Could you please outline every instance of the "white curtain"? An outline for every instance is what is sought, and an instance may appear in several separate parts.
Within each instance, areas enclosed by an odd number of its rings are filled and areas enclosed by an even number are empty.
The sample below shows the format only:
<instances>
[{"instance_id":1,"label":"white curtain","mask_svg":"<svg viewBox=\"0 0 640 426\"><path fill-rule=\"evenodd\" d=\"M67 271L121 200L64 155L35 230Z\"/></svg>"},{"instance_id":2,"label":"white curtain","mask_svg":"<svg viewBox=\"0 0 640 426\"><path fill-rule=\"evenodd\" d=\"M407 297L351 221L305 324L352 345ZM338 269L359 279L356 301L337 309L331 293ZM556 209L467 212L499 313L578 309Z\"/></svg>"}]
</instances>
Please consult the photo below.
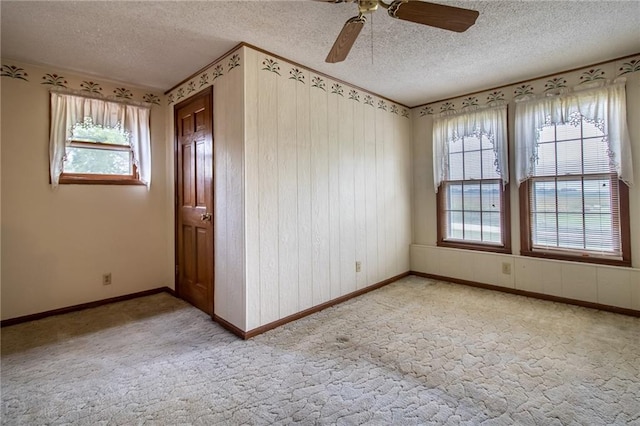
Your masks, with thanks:
<instances>
[{"instance_id":1,"label":"white curtain","mask_svg":"<svg viewBox=\"0 0 640 426\"><path fill-rule=\"evenodd\" d=\"M509 182L508 160L507 113L507 105L481 109L470 112L438 116L433 121L433 153L434 185L436 194L442 181L446 179L448 173L449 143L462 137L485 135L492 144L496 160L496 170L500 175L504 184Z\"/></svg>"},{"instance_id":2,"label":"white curtain","mask_svg":"<svg viewBox=\"0 0 640 426\"><path fill-rule=\"evenodd\" d=\"M73 125L84 122L85 117L90 117L94 124L106 127L114 127L119 125L129 133L133 156L133 161L138 169L141 181L149 188L151 180L151 158L149 120L151 108L143 106L136 106L123 103L86 97L67 93L51 92L50 160L51 185L55 187L59 185L59 178L63 170L63 165L66 154L66 147L71 141Z\"/></svg>"},{"instance_id":3,"label":"white curtain","mask_svg":"<svg viewBox=\"0 0 640 426\"><path fill-rule=\"evenodd\" d=\"M601 87L590 87L579 91L580 87L568 92L541 98L525 99L516 103L515 115L516 159L516 176L518 185L533 176L537 158L537 144L539 133L545 125L566 123L570 121L570 115L577 113L588 119L604 125L603 131L607 136L607 141L610 154L610 160L620 179L629 185L633 185L633 176L630 139L627 126L626 115L626 104L625 83L623 79L612 84L595 83Z\"/></svg>"}]
</instances>

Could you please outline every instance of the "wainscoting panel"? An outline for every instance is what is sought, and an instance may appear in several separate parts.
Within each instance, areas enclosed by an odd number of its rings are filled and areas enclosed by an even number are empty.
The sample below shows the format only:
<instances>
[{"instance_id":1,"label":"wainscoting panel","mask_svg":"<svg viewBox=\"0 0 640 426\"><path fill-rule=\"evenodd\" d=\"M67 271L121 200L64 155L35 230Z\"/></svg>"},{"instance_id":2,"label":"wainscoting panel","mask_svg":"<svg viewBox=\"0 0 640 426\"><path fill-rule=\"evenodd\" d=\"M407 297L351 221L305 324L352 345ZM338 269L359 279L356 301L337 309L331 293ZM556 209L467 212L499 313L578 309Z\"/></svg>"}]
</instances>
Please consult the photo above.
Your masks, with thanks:
<instances>
[{"instance_id":1,"label":"wainscoting panel","mask_svg":"<svg viewBox=\"0 0 640 426\"><path fill-rule=\"evenodd\" d=\"M497 254L422 245L411 245L411 271L505 288L509 288L518 291L589 303L626 309L640 310L640 269L531 258L514 255ZM501 269L503 263L511 264L511 274L504 274Z\"/></svg>"}]
</instances>

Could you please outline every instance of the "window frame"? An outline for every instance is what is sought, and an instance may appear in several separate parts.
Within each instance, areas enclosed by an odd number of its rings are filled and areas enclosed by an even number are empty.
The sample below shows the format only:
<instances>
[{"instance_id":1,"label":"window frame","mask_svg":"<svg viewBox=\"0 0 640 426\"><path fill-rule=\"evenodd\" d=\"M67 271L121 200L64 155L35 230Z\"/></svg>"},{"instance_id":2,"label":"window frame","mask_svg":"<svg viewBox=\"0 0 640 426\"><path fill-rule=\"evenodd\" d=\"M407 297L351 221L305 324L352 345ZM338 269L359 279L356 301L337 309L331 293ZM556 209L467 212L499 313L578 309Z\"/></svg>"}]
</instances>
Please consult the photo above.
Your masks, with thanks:
<instances>
[{"instance_id":1,"label":"window frame","mask_svg":"<svg viewBox=\"0 0 640 426\"><path fill-rule=\"evenodd\" d=\"M442 247L473 250L505 254L512 254L511 239L510 212L510 184L508 183L503 185L502 179L497 179L477 179L458 181L443 181L440 186L436 197L437 215L437 246ZM447 182L472 182L480 184L486 181L492 181L498 180L500 188L500 198L502 207L500 224L501 228L502 243L478 242L453 239L447 239L445 230L447 222L446 216L447 212L445 208L446 203L445 194Z\"/></svg>"},{"instance_id":2,"label":"window frame","mask_svg":"<svg viewBox=\"0 0 640 426\"><path fill-rule=\"evenodd\" d=\"M128 151L129 155L132 173L127 175L117 174L76 173L68 173L63 170L59 178L59 184L90 184L113 185L146 185L140 180L137 168L133 161L133 153L131 147L127 145L112 144L97 142L91 142L71 140L68 146L74 147L112 151Z\"/></svg>"},{"instance_id":3,"label":"window frame","mask_svg":"<svg viewBox=\"0 0 640 426\"><path fill-rule=\"evenodd\" d=\"M512 254L511 240L510 207L510 183L504 183L502 176L498 178L450 180L443 179L438 189L436 200L437 222L437 246L450 248L463 249L506 254ZM454 239L450 239L446 238L447 217L446 202L446 188L447 184L453 182L465 184L470 183L481 185L486 182L490 182L496 180L500 189L500 201L502 208L500 211L501 243L497 243ZM479 142L482 147L482 138L487 136L482 134ZM509 158L509 148L507 143L507 158ZM508 139L508 123L507 125L507 141ZM482 162L482 155L479 160ZM462 139L469 136L465 135Z\"/></svg>"},{"instance_id":4,"label":"window frame","mask_svg":"<svg viewBox=\"0 0 640 426\"><path fill-rule=\"evenodd\" d=\"M620 232L622 260L612 258L592 256L585 252L580 253L575 249L576 254L572 254L569 250L557 249L559 250L544 250L534 249L533 244L531 228L531 216L530 195L531 185L532 179L530 178L520 184L519 192L520 208L520 231L521 255L531 257L588 263L631 267L631 241L629 207L629 188L623 181L618 179L618 190L619 212ZM574 175L578 178L585 175Z\"/></svg>"}]
</instances>

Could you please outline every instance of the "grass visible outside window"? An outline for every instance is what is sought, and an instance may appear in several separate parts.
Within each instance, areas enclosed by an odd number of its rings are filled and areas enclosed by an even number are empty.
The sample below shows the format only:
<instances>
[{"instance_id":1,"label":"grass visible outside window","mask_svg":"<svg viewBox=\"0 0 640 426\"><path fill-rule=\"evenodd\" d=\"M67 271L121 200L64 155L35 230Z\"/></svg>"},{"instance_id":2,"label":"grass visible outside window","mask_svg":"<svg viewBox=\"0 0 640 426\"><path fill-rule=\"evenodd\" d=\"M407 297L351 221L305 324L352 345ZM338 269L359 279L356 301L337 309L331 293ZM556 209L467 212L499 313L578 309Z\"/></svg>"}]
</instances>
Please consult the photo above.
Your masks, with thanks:
<instances>
[{"instance_id":1,"label":"grass visible outside window","mask_svg":"<svg viewBox=\"0 0 640 426\"><path fill-rule=\"evenodd\" d=\"M577 113L572 115L569 123L547 125L539 133L537 160L534 175L527 183L522 201L528 224L523 230L528 236L524 249L538 255L566 257L578 257L582 260L598 260L624 262L627 257L623 251L624 229L628 227L621 215L621 202L627 202L627 187L619 181L609 157L607 138L603 124L589 121Z\"/></svg>"},{"instance_id":2,"label":"grass visible outside window","mask_svg":"<svg viewBox=\"0 0 640 426\"><path fill-rule=\"evenodd\" d=\"M495 152L492 144L484 134L475 136L467 136L449 142L448 165L448 173L438 193L439 245L493 251L509 251L504 225L505 197L502 180L496 168Z\"/></svg>"}]
</instances>

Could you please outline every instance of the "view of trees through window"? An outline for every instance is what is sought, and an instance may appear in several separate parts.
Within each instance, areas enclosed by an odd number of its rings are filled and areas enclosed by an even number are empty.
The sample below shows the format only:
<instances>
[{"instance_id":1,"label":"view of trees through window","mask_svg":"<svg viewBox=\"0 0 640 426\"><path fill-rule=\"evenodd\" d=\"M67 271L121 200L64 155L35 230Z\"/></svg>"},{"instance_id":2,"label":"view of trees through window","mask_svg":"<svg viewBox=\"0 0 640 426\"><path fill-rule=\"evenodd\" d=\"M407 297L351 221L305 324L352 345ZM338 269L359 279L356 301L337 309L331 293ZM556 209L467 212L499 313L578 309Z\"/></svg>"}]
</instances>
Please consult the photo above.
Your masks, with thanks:
<instances>
[{"instance_id":1,"label":"view of trees through window","mask_svg":"<svg viewBox=\"0 0 640 426\"><path fill-rule=\"evenodd\" d=\"M129 134L118 125L112 128L94 124L90 117L85 117L84 122L75 124L72 129L72 143L67 147L64 168L64 173L85 174L132 175L131 150L129 140Z\"/></svg>"}]
</instances>

